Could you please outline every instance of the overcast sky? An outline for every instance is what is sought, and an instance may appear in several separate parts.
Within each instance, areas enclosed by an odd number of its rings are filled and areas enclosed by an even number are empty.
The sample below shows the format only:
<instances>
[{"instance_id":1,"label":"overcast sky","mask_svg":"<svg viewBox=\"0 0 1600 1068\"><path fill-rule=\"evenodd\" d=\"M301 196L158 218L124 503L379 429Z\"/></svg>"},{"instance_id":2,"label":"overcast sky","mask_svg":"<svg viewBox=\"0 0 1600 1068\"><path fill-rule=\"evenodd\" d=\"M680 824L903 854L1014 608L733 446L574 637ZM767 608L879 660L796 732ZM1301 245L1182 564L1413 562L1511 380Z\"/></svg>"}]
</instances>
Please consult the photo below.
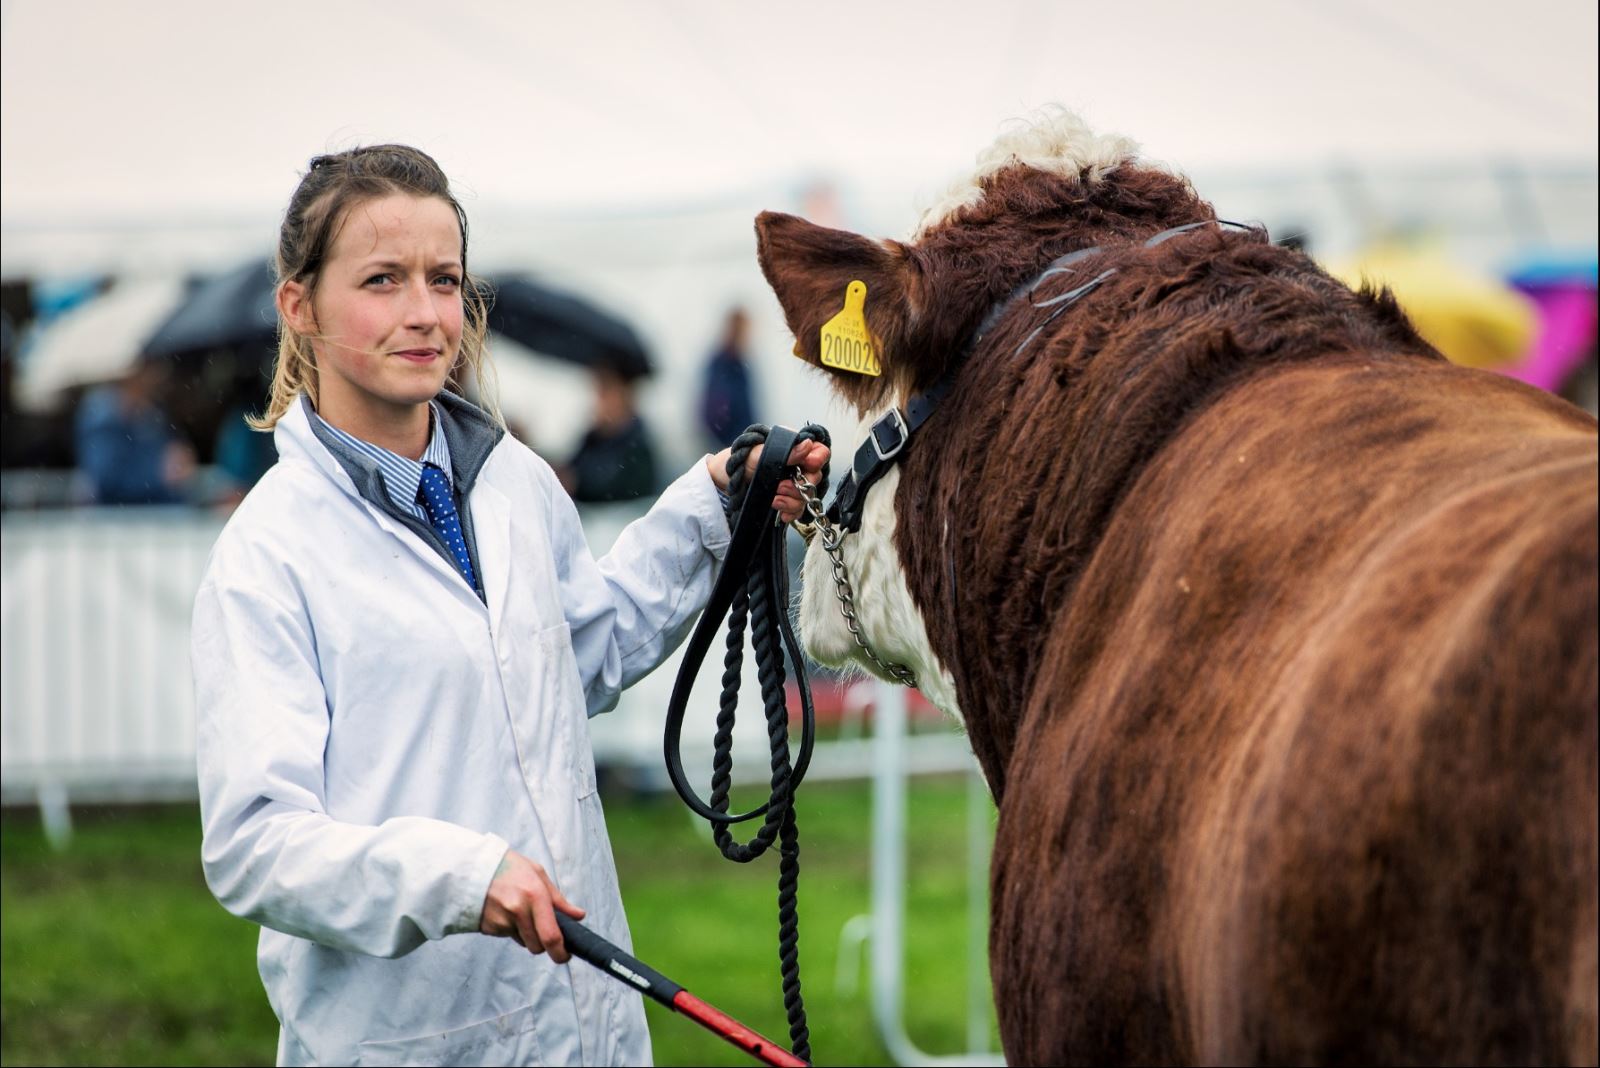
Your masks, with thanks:
<instances>
[{"instance_id":1,"label":"overcast sky","mask_svg":"<svg viewBox=\"0 0 1600 1068\"><path fill-rule=\"evenodd\" d=\"M548 208L698 203L766 183L832 175L839 183L925 196L958 174L1008 120L1055 101L1144 144L1147 155L1190 169L1513 158L1594 163L1597 143L1596 5L1590 0L1499 0L1144 2L1134 5L1068 2L904 3L569 3L298 0L245 4L181 0L6 0L0 13L0 214L6 223L278 213L311 154L381 140L405 140L431 151L473 200Z\"/></svg>"}]
</instances>

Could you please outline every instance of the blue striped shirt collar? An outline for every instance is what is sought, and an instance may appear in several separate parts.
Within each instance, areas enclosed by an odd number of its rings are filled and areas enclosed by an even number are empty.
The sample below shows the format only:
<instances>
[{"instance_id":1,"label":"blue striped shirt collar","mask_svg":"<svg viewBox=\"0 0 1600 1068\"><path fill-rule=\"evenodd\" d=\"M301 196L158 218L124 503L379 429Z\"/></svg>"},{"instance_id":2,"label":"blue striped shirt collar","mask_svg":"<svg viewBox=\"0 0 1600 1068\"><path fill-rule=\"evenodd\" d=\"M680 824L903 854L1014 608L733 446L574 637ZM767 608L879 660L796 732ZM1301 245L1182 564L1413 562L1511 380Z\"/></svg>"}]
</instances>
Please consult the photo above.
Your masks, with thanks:
<instances>
[{"instance_id":1,"label":"blue striped shirt collar","mask_svg":"<svg viewBox=\"0 0 1600 1068\"><path fill-rule=\"evenodd\" d=\"M417 499L424 464L432 464L440 468L454 487L448 444L442 429L442 421L434 403L430 402L430 439L421 461L413 460L355 437L327 422L313 411L312 416L340 442L377 465L382 475L385 487L392 501L407 512L427 517Z\"/></svg>"}]
</instances>

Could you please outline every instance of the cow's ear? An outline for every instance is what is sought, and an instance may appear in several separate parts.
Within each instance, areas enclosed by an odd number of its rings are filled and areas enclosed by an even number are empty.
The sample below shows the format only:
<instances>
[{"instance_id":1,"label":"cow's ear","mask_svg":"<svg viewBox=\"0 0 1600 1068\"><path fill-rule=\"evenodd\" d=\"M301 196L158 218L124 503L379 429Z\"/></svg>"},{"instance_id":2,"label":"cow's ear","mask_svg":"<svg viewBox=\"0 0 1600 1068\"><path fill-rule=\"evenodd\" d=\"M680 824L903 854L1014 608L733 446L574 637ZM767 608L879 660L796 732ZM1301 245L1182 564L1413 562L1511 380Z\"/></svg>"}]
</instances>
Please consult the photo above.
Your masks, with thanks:
<instances>
[{"instance_id":1,"label":"cow's ear","mask_svg":"<svg viewBox=\"0 0 1600 1068\"><path fill-rule=\"evenodd\" d=\"M838 392L863 411L900 392L915 378L913 327L920 295L920 277L905 245L890 241L875 241L847 231L824 228L792 215L764 211L756 220L759 262L782 307L787 324L796 338L795 355L829 373ZM868 328L876 340L882 375L874 376L828 366L822 360L821 327L844 309L847 289L854 280L866 286L864 313Z\"/></svg>"}]
</instances>

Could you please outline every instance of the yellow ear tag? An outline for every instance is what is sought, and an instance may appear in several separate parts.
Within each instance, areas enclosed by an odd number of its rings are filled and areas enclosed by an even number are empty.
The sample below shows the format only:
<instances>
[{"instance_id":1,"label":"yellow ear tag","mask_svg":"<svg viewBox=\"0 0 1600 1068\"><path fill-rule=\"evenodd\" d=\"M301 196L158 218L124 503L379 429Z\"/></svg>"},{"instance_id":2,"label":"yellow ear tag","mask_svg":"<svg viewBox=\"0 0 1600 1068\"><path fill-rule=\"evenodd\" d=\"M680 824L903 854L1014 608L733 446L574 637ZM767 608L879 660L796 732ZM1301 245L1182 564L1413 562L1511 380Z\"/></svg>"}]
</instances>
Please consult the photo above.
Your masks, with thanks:
<instances>
[{"instance_id":1,"label":"yellow ear tag","mask_svg":"<svg viewBox=\"0 0 1600 1068\"><path fill-rule=\"evenodd\" d=\"M867 290L865 283L859 280L852 280L847 287L843 310L827 321L821 328L820 351L823 365L870 376L880 376L881 372L876 343L868 329L864 315L864 306Z\"/></svg>"}]
</instances>

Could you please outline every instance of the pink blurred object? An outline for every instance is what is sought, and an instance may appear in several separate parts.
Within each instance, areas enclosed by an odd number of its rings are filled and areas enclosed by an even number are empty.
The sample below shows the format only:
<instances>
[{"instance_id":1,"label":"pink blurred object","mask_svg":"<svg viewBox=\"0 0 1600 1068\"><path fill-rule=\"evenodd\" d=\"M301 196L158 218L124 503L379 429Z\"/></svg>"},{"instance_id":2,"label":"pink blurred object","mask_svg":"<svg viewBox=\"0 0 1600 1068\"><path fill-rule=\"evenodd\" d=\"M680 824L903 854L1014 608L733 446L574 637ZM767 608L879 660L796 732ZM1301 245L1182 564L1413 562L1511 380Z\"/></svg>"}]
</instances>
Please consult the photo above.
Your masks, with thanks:
<instances>
[{"instance_id":1,"label":"pink blurred object","mask_svg":"<svg viewBox=\"0 0 1600 1068\"><path fill-rule=\"evenodd\" d=\"M1521 283L1516 286L1537 305L1540 324L1537 338L1529 355L1517 363L1498 370L1504 374L1548 391L1559 391L1576 369L1581 366L1594 344L1597 324L1597 300L1595 286L1582 282Z\"/></svg>"}]
</instances>

